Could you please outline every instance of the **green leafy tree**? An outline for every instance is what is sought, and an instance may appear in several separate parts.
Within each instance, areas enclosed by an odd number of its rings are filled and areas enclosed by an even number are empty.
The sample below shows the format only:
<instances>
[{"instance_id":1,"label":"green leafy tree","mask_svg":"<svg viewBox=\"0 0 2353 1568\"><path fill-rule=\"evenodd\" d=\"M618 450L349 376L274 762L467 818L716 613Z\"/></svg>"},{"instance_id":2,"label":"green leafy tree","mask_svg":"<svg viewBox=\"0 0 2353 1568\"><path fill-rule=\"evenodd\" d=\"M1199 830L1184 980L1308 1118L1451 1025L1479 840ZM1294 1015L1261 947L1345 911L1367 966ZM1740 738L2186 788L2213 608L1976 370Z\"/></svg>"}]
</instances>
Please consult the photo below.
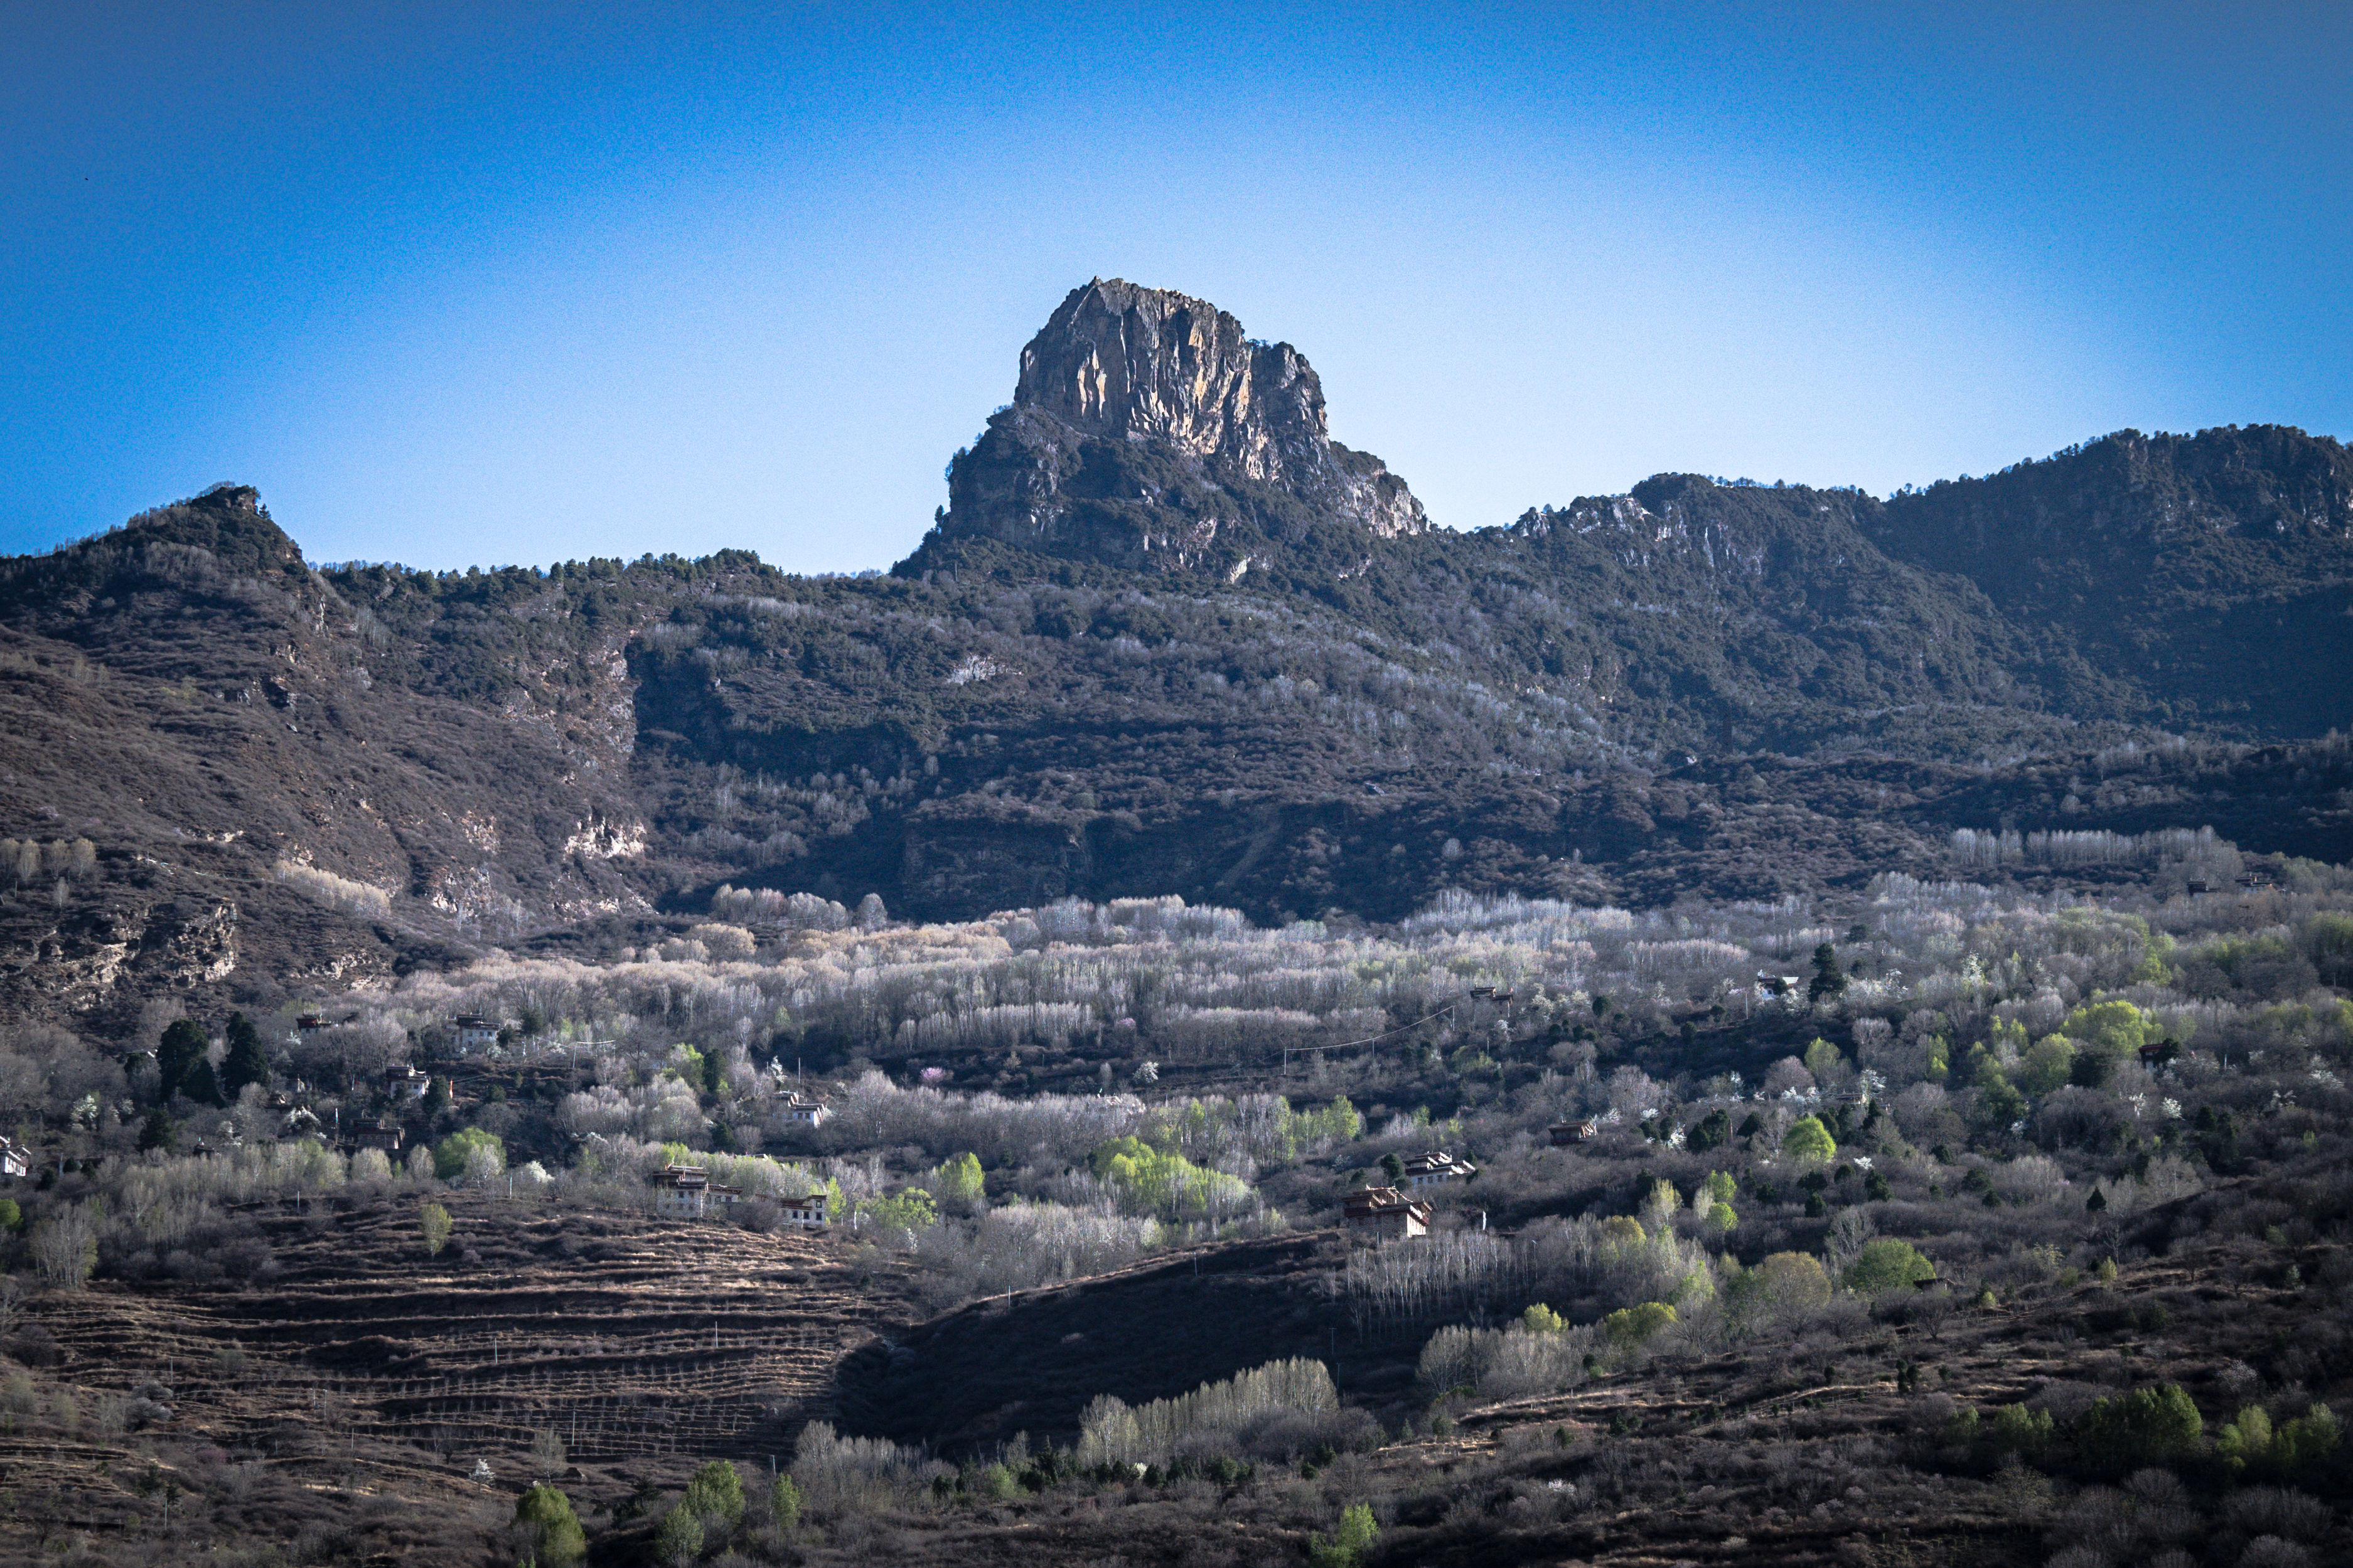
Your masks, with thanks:
<instances>
[{"instance_id":1,"label":"green leafy tree","mask_svg":"<svg viewBox=\"0 0 2353 1568\"><path fill-rule=\"evenodd\" d=\"M465 1128L452 1133L436 1145L433 1153L435 1174L444 1181L456 1178L465 1173L470 1155L478 1149L486 1149L497 1154L502 1164L504 1152L502 1141L494 1134L478 1128Z\"/></svg>"},{"instance_id":2,"label":"green leafy tree","mask_svg":"<svg viewBox=\"0 0 2353 1568\"><path fill-rule=\"evenodd\" d=\"M2336 1453L2341 1443L2341 1430L2337 1418L2329 1405L2316 1403L2302 1416L2280 1426L2273 1445L2274 1461L2283 1475L2291 1479L2302 1479L2318 1469Z\"/></svg>"},{"instance_id":3,"label":"green leafy tree","mask_svg":"<svg viewBox=\"0 0 2353 1568\"><path fill-rule=\"evenodd\" d=\"M1666 1302L1651 1301L1609 1313L1601 1324L1605 1337L1621 1351L1638 1347L1677 1321L1678 1315L1673 1306Z\"/></svg>"},{"instance_id":4,"label":"green leafy tree","mask_svg":"<svg viewBox=\"0 0 2353 1568\"><path fill-rule=\"evenodd\" d=\"M2305 1477L2324 1465L2341 1445L2341 1430L2337 1417L2328 1405L2316 1403L2302 1416L2275 1426L2262 1405L2248 1405L2217 1433L2215 1452L2231 1473L2274 1474L2290 1480Z\"/></svg>"},{"instance_id":5,"label":"green leafy tree","mask_svg":"<svg viewBox=\"0 0 2353 1568\"><path fill-rule=\"evenodd\" d=\"M968 1208L979 1203L985 1193L985 1177L977 1154L967 1152L944 1162L934 1173L934 1186L942 1202Z\"/></svg>"},{"instance_id":6,"label":"green leafy tree","mask_svg":"<svg viewBox=\"0 0 2353 1568\"><path fill-rule=\"evenodd\" d=\"M1567 1320L1543 1302L1527 1307L1523 1313L1523 1325L1530 1333L1555 1334L1564 1331L1567 1325Z\"/></svg>"},{"instance_id":7,"label":"green leafy tree","mask_svg":"<svg viewBox=\"0 0 2353 1568\"><path fill-rule=\"evenodd\" d=\"M1369 1505L1359 1503L1347 1506L1334 1534L1329 1539L1318 1539L1310 1546L1312 1568L1356 1568L1378 1535L1377 1523Z\"/></svg>"},{"instance_id":8,"label":"green leafy tree","mask_svg":"<svg viewBox=\"0 0 2353 1568\"><path fill-rule=\"evenodd\" d=\"M781 1530L791 1530L798 1525L803 1507L803 1499L799 1487L792 1476L787 1473L776 1476L771 1489L771 1510L775 1525Z\"/></svg>"},{"instance_id":9,"label":"green leafy tree","mask_svg":"<svg viewBox=\"0 0 2353 1568\"><path fill-rule=\"evenodd\" d=\"M656 1533L656 1552L658 1561L673 1568L683 1568L698 1560L703 1549L706 1534L702 1519L691 1508L681 1506L673 1509L662 1521Z\"/></svg>"},{"instance_id":10,"label":"green leafy tree","mask_svg":"<svg viewBox=\"0 0 2353 1568\"><path fill-rule=\"evenodd\" d=\"M200 1027L190 1019L175 1020L162 1032L157 1052L161 1095L167 1100L181 1093L193 1068L205 1063L210 1043Z\"/></svg>"},{"instance_id":11,"label":"green leafy tree","mask_svg":"<svg viewBox=\"0 0 2353 1568\"><path fill-rule=\"evenodd\" d=\"M1902 1289L1912 1289L1935 1278L1935 1266L1911 1244L1890 1237L1872 1240L1862 1247L1845 1271L1844 1281L1850 1289L1864 1295Z\"/></svg>"},{"instance_id":12,"label":"green leafy tree","mask_svg":"<svg viewBox=\"0 0 2353 1568\"><path fill-rule=\"evenodd\" d=\"M723 1460L713 1460L701 1467L689 1480L683 1504L723 1537L732 1532L744 1516L745 1500L740 1477L733 1465Z\"/></svg>"},{"instance_id":13,"label":"green leafy tree","mask_svg":"<svg viewBox=\"0 0 2353 1568\"><path fill-rule=\"evenodd\" d=\"M2306 930L2306 947L2323 984L2334 985L2353 985L2353 916L2342 913L2322 913L2315 916Z\"/></svg>"},{"instance_id":14,"label":"green leafy tree","mask_svg":"<svg viewBox=\"0 0 2353 1568\"><path fill-rule=\"evenodd\" d=\"M1782 1142L1782 1150L1785 1155L1802 1163L1818 1164L1826 1163L1836 1156L1837 1144L1819 1116L1807 1116L1793 1122L1785 1133Z\"/></svg>"},{"instance_id":15,"label":"green leafy tree","mask_svg":"<svg viewBox=\"0 0 2353 1568\"><path fill-rule=\"evenodd\" d=\"M1808 1046L1803 1058L1804 1065L1818 1084L1828 1086L1834 1076L1843 1067L1843 1058L1838 1048L1826 1039L1818 1037Z\"/></svg>"},{"instance_id":16,"label":"green leafy tree","mask_svg":"<svg viewBox=\"0 0 2353 1568\"><path fill-rule=\"evenodd\" d=\"M437 1257L448 1241L453 1226L448 1209L438 1204L427 1203L420 1208L420 1229L428 1257Z\"/></svg>"},{"instance_id":17,"label":"green leafy tree","mask_svg":"<svg viewBox=\"0 0 2353 1568\"><path fill-rule=\"evenodd\" d=\"M242 1012L232 1013L227 1028L227 1048L217 1077L224 1096L235 1099L248 1084L268 1084L270 1068L259 1029Z\"/></svg>"},{"instance_id":18,"label":"green leafy tree","mask_svg":"<svg viewBox=\"0 0 2353 1568\"><path fill-rule=\"evenodd\" d=\"M0 1198L0 1231L14 1233L23 1229L24 1218L20 1205L13 1199Z\"/></svg>"},{"instance_id":19,"label":"green leafy tree","mask_svg":"<svg viewBox=\"0 0 2353 1568\"><path fill-rule=\"evenodd\" d=\"M1389 1184L1393 1185L1402 1182L1404 1171L1401 1158L1394 1151L1381 1155L1380 1166Z\"/></svg>"},{"instance_id":20,"label":"green leafy tree","mask_svg":"<svg viewBox=\"0 0 2353 1568\"><path fill-rule=\"evenodd\" d=\"M1996 1452L2016 1451L2030 1458L2040 1457L2051 1444L2054 1431L2053 1418L2048 1411L2030 1411L2023 1404L2013 1404L1999 1407L1988 1426L1986 1440Z\"/></svg>"},{"instance_id":21,"label":"green leafy tree","mask_svg":"<svg viewBox=\"0 0 2353 1568\"><path fill-rule=\"evenodd\" d=\"M2097 1400L2076 1424L2077 1443L2086 1458L2095 1463L2120 1468L2185 1458L2196 1451L2202 1433L2202 1420L2192 1399L2178 1384L2167 1384Z\"/></svg>"},{"instance_id":22,"label":"green leafy tree","mask_svg":"<svg viewBox=\"0 0 2353 1568\"><path fill-rule=\"evenodd\" d=\"M584 1531L566 1495L550 1485L535 1485L524 1492L516 1505L515 1522L531 1530L534 1568L563 1568L581 1561L587 1552Z\"/></svg>"},{"instance_id":23,"label":"green leafy tree","mask_svg":"<svg viewBox=\"0 0 2353 1568\"><path fill-rule=\"evenodd\" d=\"M2034 1044L2021 1058L2014 1079L2017 1086L2031 1095L2047 1095L2071 1081L2076 1051L2075 1043L2063 1035L2053 1034Z\"/></svg>"},{"instance_id":24,"label":"green leafy tree","mask_svg":"<svg viewBox=\"0 0 2353 1568\"><path fill-rule=\"evenodd\" d=\"M2233 1422L2226 1424L2217 1434L2216 1453L2226 1468L2234 1474L2268 1465L2275 1436L2268 1411L2261 1405L2243 1406Z\"/></svg>"},{"instance_id":25,"label":"green leafy tree","mask_svg":"<svg viewBox=\"0 0 2353 1568\"><path fill-rule=\"evenodd\" d=\"M1091 1168L1132 1212L1153 1213L1169 1218L1190 1218L1239 1208L1250 1196L1249 1184L1223 1172L1195 1164L1179 1152L1156 1148L1135 1137L1126 1136L1099 1144L1090 1154Z\"/></svg>"},{"instance_id":26,"label":"green leafy tree","mask_svg":"<svg viewBox=\"0 0 2353 1568\"><path fill-rule=\"evenodd\" d=\"M888 1230L922 1230L939 1223L937 1207L930 1194L923 1188L906 1187L888 1195L864 1201L860 1209L878 1226Z\"/></svg>"},{"instance_id":27,"label":"green leafy tree","mask_svg":"<svg viewBox=\"0 0 2353 1568\"><path fill-rule=\"evenodd\" d=\"M2119 1062L2137 1058L2140 1046L2156 1043L2163 1029L2155 1017L2126 1000L2116 999L2080 1005L2067 1015L2057 1031L2076 1043L2079 1049L2096 1050Z\"/></svg>"}]
</instances>

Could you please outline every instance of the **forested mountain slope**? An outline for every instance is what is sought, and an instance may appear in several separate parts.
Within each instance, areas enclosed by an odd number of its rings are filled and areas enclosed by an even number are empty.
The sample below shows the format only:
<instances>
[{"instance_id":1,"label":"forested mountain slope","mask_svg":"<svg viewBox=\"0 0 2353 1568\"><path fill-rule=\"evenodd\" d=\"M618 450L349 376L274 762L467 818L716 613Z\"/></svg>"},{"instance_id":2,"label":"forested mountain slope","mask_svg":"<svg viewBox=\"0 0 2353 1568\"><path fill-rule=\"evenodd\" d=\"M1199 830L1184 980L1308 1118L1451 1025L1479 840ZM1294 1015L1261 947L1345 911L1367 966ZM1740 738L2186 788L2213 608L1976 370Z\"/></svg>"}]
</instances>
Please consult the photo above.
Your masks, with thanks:
<instances>
[{"instance_id":1,"label":"forested mountain slope","mask_svg":"<svg viewBox=\"0 0 2353 1568\"><path fill-rule=\"evenodd\" d=\"M2327 734L2353 710L2351 461L2337 442L2270 427L2105 439L2043 462L1893 497L1669 475L1467 534L1431 528L1400 478L1331 440L1320 382L1295 349L1258 342L1205 302L1113 281L1077 289L1024 353L1015 401L951 469L951 503L917 552L885 577L797 578L742 553L438 574L378 564L313 569L247 489L226 486L50 554L0 563L0 833L12 838L0 923L10 1010L102 1013L148 973L195 989L375 973L492 942L614 943L642 923L703 910L721 882L885 900L896 913L945 917L1080 896L1180 893L1276 919L1341 912L1391 920L1449 888L1641 902L1802 894L1891 868L1948 875L1956 829L2139 833L2209 825L2251 849L2353 859L2353 753ZM1999 868L2018 874L2147 875L2147 852L2017 853Z\"/></svg>"}]
</instances>

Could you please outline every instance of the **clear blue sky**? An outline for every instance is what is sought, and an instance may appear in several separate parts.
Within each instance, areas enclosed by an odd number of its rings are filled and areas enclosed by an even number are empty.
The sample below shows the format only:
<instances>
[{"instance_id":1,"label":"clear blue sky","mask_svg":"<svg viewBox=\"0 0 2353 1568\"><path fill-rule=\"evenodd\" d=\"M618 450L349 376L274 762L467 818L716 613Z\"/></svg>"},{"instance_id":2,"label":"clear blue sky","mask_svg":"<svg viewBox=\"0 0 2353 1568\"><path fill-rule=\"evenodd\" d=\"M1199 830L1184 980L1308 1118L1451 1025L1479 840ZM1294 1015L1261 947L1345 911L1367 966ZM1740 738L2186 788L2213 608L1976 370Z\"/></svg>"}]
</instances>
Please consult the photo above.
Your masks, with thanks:
<instances>
[{"instance_id":1,"label":"clear blue sky","mask_svg":"<svg viewBox=\"0 0 2353 1568\"><path fill-rule=\"evenodd\" d=\"M1113 274L1208 297L1316 363L1340 439L1383 455L1447 526L1477 527L1671 469L1888 489L2002 465L2110 430L2274 421L2353 436L2353 6L1661 5L975 9L353 5L12 6L1 25L12 90L0 102L0 459L12 487L0 550L40 549L227 478L253 483L313 559L392 559L440 567L743 546L795 571L880 568L910 550L944 499L943 464L1012 393L1018 349L1071 286Z\"/></svg>"}]
</instances>

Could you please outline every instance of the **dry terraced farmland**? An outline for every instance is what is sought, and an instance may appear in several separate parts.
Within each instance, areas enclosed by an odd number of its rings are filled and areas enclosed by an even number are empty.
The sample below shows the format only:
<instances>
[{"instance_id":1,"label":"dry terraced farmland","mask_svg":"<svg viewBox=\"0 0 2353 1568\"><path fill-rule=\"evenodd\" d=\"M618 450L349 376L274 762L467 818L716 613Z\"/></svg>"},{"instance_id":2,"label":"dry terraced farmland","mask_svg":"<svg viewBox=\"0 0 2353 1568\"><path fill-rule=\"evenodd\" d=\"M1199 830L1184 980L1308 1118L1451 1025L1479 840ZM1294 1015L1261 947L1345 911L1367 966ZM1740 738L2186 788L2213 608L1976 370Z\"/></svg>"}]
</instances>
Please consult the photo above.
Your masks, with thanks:
<instances>
[{"instance_id":1,"label":"dry terraced farmland","mask_svg":"<svg viewBox=\"0 0 2353 1568\"><path fill-rule=\"evenodd\" d=\"M9 1347L29 1366L0 1394L0 1558L82 1534L142 1533L197 1552L214 1531L250 1547L249 1526L351 1531L379 1517L389 1552L438 1550L503 1527L542 1430L562 1440L575 1495L614 1498L712 1457L788 1463L800 1424L830 1414L833 1365L849 1349L906 1318L894 1266L850 1244L446 1193L456 1231L439 1258L427 1258L413 1199L374 1195L266 1206L261 1224L274 1260L262 1278L219 1287L98 1281L79 1293L37 1293L20 1304ZM478 1459L491 1467L491 1485L471 1480Z\"/></svg>"}]
</instances>

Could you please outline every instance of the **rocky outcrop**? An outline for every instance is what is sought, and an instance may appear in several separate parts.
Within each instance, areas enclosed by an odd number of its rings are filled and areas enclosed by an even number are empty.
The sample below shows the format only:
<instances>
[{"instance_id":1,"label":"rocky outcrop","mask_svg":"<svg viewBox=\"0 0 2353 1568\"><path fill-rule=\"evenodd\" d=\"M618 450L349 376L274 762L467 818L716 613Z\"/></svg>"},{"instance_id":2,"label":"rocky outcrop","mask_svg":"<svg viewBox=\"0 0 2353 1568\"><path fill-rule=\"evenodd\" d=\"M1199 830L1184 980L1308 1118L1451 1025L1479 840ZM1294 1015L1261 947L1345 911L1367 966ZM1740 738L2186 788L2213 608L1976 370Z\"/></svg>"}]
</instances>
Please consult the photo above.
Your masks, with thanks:
<instances>
[{"instance_id":1,"label":"rocky outcrop","mask_svg":"<svg viewBox=\"0 0 2353 1568\"><path fill-rule=\"evenodd\" d=\"M1235 577L1285 558L1428 531L1429 520L1405 483L1374 458L1332 441L1319 377L1293 346L1249 340L1237 319L1198 298L1099 279L1071 293L1022 353L1015 399L949 469L951 499L934 540L986 539L1128 568L1206 571Z\"/></svg>"}]
</instances>

